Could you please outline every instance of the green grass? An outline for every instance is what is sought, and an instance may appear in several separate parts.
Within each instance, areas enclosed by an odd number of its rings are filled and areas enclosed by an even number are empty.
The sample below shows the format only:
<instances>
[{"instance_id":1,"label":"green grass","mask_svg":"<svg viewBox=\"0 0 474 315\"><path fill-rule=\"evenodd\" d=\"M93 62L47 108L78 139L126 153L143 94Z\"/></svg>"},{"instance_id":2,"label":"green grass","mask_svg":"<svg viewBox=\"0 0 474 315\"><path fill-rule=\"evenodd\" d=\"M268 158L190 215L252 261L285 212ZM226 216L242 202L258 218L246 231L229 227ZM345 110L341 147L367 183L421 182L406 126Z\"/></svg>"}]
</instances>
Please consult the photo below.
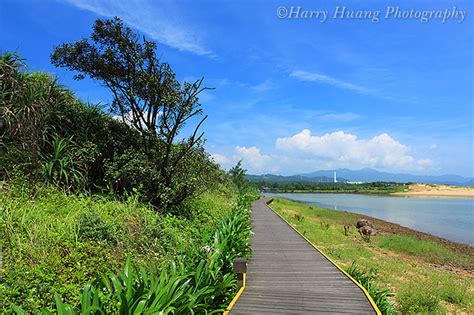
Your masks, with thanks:
<instances>
[{"instance_id":1,"label":"green grass","mask_svg":"<svg viewBox=\"0 0 474 315\"><path fill-rule=\"evenodd\" d=\"M380 235L373 236L369 242L363 241L355 228L351 226L348 237L344 235L344 224L354 224L358 218L356 214L340 211L334 211L287 200L282 198L274 198L274 202L269 205L287 220L293 226L341 266L348 269L355 260L358 266L363 270L373 271L374 275L372 280L375 286L381 290L387 289L395 295L388 298L393 302L396 311L409 314L422 313L437 313L454 312L474 313L474 286L471 279L467 276L446 270L454 266L472 271L473 257L463 254L455 253L452 249L434 241L418 239L416 236ZM305 218L299 221L294 214Z\"/></svg>"},{"instance_id":2,"label":"green grass","mask_svg":"<svg viewBox=\"0 0 474 315\"><path fill-rule=\"evenodd\" d=\"M385 248L399 252L407 253L413 255L428 257L441 255L444 256L452 254L452 251L441 245L432 241L424 240L420 240L414 237L410 236L401 236L397 235L395 236L384 236L380 238L379 242L379 246Z\"/></svg>"},{"instance_id":3,"label":"green grass","mask_svg":"<svg viewBox=\"0 0 474 315\"><path fill-rule=\"evenodd\" d=\"M443 314L447 312L439 303L441 299L436 293L433 286L431 284L421 283L417 281L410 281L408 284L401 288L397 296L397 300L400 312L406 314Z\"/></svg>"},{"instance_id":4,"label":"green grass","mask_svg":"<svg viewBox=\"0 0 474 315\"><path fill-rule=\"evenodd\" d=\"M183 253L189 252L193 248L200 248L209 240L217 224L230 213L237 197L224 188L195 198L186 203L183 207L190 207L196 215L186 217L160 214L149 207L139 203L131 195L128 202L121 202L109 197L81 195L68 195L53 188L39 187L34 198L30 198L30 191L15 186L11 191L6 190L0 191L0 208L2 231L3 263L2 281L0 285L2 300L6 302L1 304L2 312L10 312L11 302L21 306L28 312L45 308L53 312L54 307L54 293L58 293L61 299L69 304L77 305L79 297L76 293L88 282L94 283L100 275L121 268L128 255L137 265L156 269Z\"/></svg>"},{"instance_id":5,"label":"green grass","mask_svg":"<svg viewBox=\"0 0 474 315\"><path fill-rule=\"evenodd\" d=\"M404 253L422 258L428 261L445 264L454 263L460 264L471 268L473 263L472 258L465 255L455 253L453 250L444 246L439 243L429 240L421 240L412 236L394 235L396 236L383 236L379 237L378 246L397 252Z\"/></svg>"}]
</instances>

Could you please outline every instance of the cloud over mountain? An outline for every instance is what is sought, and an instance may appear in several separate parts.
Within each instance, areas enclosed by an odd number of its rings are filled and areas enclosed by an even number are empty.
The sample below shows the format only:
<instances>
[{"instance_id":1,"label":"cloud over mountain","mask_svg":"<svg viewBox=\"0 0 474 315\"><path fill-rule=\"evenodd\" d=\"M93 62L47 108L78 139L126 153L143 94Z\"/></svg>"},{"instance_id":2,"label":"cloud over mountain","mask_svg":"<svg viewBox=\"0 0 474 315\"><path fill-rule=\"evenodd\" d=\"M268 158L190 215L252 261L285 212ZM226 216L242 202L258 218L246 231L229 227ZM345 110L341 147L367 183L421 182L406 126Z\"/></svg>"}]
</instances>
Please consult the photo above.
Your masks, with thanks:
<instances>
[{"instance_id":1,"label":"cloud over mountain","mask_svg":"<svg viewBox=\"0 0 474 315\"><path fill-rule=\"evenodd\" d=\"M325 134L320 136L312 134L310 130L306 129L292 136L288 137L278 138L276 142L277 149L308 154L311 157L318 159L331 161L341 167L357 166L362 167L366 166L397 170L407 169L414 170L422 170L432 162L428 159L417 159L409 154L409 147L399 142L386 133L375 136L369 139L359 139L356 135L339 131Z\"/></svg>"},{"instance_id":2,"label":"cloud over mountain","mask_svg":"<svg viewBox=\"0 0 474 315\"><path fill-rule=\"evenodd\" d=\"M388 171L422 171L434 164L433 160L426 158L417 158L410 153L410 148L406 145L401 143L386 133L381 134L365 139L360 138L356 135L342 131L337 131L320 135L315 135L307 128L293 135L276 139L274 148L270 153L262 152L260 148L253 146L249 147L239 146L235 147L233 157L228 157L222 154L215 154L217 162L227 167L239 160L243 159L243 165L252 173L278 172L287 173L296 173L319 168L347 168L356 169L366 167L370 167Z\"/></svg>"}]
</instances>

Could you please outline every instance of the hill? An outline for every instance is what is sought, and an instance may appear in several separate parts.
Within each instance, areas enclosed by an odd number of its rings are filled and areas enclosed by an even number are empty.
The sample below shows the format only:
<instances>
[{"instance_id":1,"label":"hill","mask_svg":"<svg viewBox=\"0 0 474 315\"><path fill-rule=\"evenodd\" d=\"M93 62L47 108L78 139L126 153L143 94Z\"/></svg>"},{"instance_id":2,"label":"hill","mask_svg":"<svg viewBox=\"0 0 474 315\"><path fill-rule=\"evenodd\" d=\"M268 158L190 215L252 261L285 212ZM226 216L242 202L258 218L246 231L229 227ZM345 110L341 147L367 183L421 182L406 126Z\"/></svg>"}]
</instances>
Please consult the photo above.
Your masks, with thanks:
<instances>
[{"instance_id":1,"label":"hill","mask_svg":"<svg viewBox=\"0 0 474 315\"><path fill-rule=\"evenodd\" d=\"M334 171L337 173L337 182L393 182L406 183L408 182L434 184L443 184L469 186L474 186L474 179L452 174L434 176L428 175L418 175L402 173L393 173L377 171L377 170L369 168L364 168L359 170L341 169L325 170L321 170L309 173L299 174L288 176L274 175L270 174L260 175L247 175L248 180L275 182L300 181L311 182L333 182Z\"/></svg>"}]
</instances>

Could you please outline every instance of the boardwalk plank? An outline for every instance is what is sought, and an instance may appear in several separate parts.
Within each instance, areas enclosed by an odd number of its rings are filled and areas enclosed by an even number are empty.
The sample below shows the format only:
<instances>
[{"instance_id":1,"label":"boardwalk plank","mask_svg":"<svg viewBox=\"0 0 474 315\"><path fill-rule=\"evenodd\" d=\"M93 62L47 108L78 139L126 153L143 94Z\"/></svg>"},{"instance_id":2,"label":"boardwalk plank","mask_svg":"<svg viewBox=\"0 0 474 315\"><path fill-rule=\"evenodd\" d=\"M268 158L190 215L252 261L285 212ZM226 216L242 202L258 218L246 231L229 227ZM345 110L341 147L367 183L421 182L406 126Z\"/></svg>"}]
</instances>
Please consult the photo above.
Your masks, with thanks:
<instances>
[{"instance_id":1,"label":"boardwalk plank","mask_svg":"<svg viewBox=\"0 0 474 315\"><path fill-rule=\"evenodd\" d=\"M289 226L267 206L266 199L254 202L252 209L253 232L252 249L253 255L248 264L246 288L232 309L230 313L234 315L247 314L376 314L362 290L358 287L330 262Z\"/></svg>"}]
</instances>

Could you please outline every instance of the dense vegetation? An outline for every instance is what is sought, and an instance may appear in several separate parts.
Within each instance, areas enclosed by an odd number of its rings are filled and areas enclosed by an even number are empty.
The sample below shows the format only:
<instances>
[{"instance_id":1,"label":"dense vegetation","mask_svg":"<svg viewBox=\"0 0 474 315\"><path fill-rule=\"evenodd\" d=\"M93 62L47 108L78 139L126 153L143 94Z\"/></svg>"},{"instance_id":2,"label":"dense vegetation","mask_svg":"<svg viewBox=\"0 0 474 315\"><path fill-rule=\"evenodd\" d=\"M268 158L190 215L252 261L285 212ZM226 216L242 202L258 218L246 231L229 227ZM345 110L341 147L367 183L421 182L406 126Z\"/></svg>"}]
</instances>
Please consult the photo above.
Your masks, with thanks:
<instances>
[{"instance_id":1,"label":"dense vegetation","mask_svg":"<svg viewBox=\"0 0 474 315\"><path fill-rule=\"evenodd\" d=\"M204 135L198 131L205 118L197 119L203 112L197 95L203 91L201 79L191 84L178 82L170 66L157 58L156 44L134 33L118 19L96 21L91 38L58 46L51 56L55 65L78 71L77 79L87 75L110 89L113 100L111 108L102 108L84 103L49 74L28 71L23 60L15 52L0 55L0 204L2 232L2 260L1 313L34 313L43 310L51 312L92 314L109 313L192 313L221 312L235 292L235 278L231 270L232 259L249 254L250 223L248 213L250 201L256 197L256 190L244 180L245 172L238 164L230 174L220 170L203 148ZM180 131L193 121L196 127L190 136L182 138Z\"/></svg>"},{"instance_id":2,"label":"dense vegetation","mask_svg":"<svg viewBox=\"0 0 474 315\"><path fill-rule=\"evenodd\" d=\"M283 216L298 230L335 261L346 269L368 289L374 299L380 301L379 305L389 314L391 307L387 300L394 304L395 311L405 314L466 313L474 313L474 298L472 278L472 271L474 267L474 254L469 246L454 248L439 240L433 239L422 239L417 233L412 233L407 229L401 230L396 234L390 231L395 225L381 226L382 222L377 221L374 225L381 233L364 240L353 226L346 237L344 233L344 225L349 224L354 225L360 217L356 214L310 206L276 197L270 206Z\"/></svg>"},{"instance_id":3,"label":"dense vegetation","mask_svg":"<svg viewBox=\"0 0 474 315\"><path fill-rule=\"evenodd\" d=\"M289 181L285 182L269 181L264 181L258 180L253 182L259 187L267 191L276 192L322 192L345 193L367 193L380 194L398 192L408 189L408 184L392 182L386 182L354 183L347 183L343 182L333 183L325 183L305 181Z\"/></svg>"},{"instance_id":4,"label":"dense vegetation","mask_svg":"<svg viewBox=\"0 0 474 315\"><path fill-rule=\"evenodd\" d=\"M181 130L202 112L198 97L202 80L194 83L179 83L168 64L160 63L155 53L155 44L143 39L143 44L137 42L140 37L116 19L96 22L91 36L93 43L86 47L77 46L88 42L84 40L58 47L52 57L55 64L82 71L77 77L81 78L85 74L109 87L113 96L112 111L121 117L120 121L105 113L101 109L84 104L54 78L44 73L31 73L24 69L23 60L14 54L6 54L0 57L1 77L1 119L2 151L0 176L7 177L18 171L28 175L31 182L41 179L71 190L103 191L110 190L117 194L139 190L141 200L163 209L169 210L191 196L219 181L222 174L208 156L203 147L203 135L197 133L202 120L196 126L192 136L178 141ZM92 51L94 56L81 55ZM126 63L124 54L131 56ZM93 60L97 61L92 65L88 64Z\"/></svg>"},{"instance_id":5,"label":"dense vegetation","mask_svg":"<svg viewBox=\"0 0 474 315\"><path fill-rule=\"evenodd\" d=\"M193 199L183 206L193 210L193 217L187 217L156 213L151 207L142 204L132 195L128 201L117 201L110 197L79 195L68 195L50 187L38 188L34 202L32 202L28 189L22 191L17 187L1 194L4 254L4 271L2 285L3 312L9 312L13 302L29 312L42 309L55 310L55 293L62 301L84 311L93 300L84 301L80 294L84 288L92 299L97 291L101 310L108 312L128 313L143 299L146 309L162 309L165 313L173 308L188 307L197 310L221 310L232 295L235 284L230 265L234 257L248 254L249 223L247 213L250 199L255 197L248 194L239 197L224 187L212 193L207 193ZM132 284L127 283L122 274L114 271L125 263L127 257L132 260L134 267L127 265ZM150 296L162 292L167 294L154 303ZM132 290L132 296L123 297L127 302L122 301L122 290ZM169 288L178 279L180 285L174 288L175 295ZM142 277L142 268L148 276Z\"/></svg>"}]
</instances>

